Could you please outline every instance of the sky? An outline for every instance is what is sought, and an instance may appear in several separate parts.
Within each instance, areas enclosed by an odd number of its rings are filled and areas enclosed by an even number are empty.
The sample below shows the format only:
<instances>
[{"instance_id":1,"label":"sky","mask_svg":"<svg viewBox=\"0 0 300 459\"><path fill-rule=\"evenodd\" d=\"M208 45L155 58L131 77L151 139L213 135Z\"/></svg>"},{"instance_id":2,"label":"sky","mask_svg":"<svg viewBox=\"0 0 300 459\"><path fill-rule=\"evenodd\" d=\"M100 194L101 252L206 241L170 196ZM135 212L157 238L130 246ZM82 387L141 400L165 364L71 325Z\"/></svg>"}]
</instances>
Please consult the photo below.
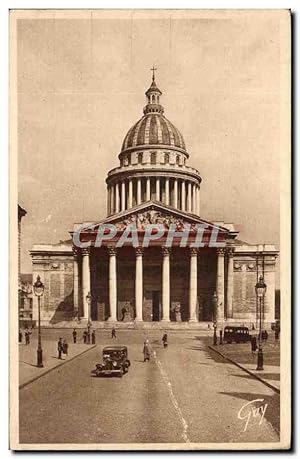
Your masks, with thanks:
<instances>
[{"instance_id":1,"label":"sky","mask_svg":"<svg viewBox=\"0 0 300 459\"><path fill-rule=\"evenodd\" d=\"M173 10L161 12L137 11L84 13L82 18L61 17L53 11L49 18L18 19L17 31L18 168L18 203L28 211L22 222L21 272L32 272L29 251L34 243L53 243L67 239L74 222L102 220L106 215L106 178L108 170L118 165L118 154L127 131L142 115L142 110L146 102L145 93L151 82L151 66L157 66L156 83L163 93L161 100L166 116L182 133L190 156L188 165L198 168L202 177L200 216L206 220L236 223L241 230L239 238L250 243L271 243L279 249L280 185L280 107L282 94L281 77L280 14L259 12L230 14L224 10L214 14L207 12L185 14Z\"/></svg>"}]
</instances>

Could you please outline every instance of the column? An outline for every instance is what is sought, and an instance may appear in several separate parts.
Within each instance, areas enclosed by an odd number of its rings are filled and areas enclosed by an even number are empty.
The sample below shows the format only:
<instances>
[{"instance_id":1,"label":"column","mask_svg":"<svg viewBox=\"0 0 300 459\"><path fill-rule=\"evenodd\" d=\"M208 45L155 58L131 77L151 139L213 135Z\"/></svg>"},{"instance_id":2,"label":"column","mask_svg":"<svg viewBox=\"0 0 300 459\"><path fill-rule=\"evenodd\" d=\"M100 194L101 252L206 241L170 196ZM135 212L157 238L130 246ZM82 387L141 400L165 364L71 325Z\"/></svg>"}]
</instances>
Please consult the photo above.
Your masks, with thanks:
<instances>
[{"instance_id":1,"label":"column","mask_svg":"<svg viewBox=\"0 0 300 459\"><path fill-rule=\"evenodd\" d=\"M129 183L128 187L129 185L128 196L128 207L129 209L133 207L133 184L132 179L129 179Z\"/></svg>"},{"instance_id":2,"label":"column","mask_svg":"<svg viewBox=\"0 0 300 459\"><path fill-rule=\"evenodd\" d=\"M173 200L174 204L174 208L178 208L178 180L176 179L174 179L174 192L173 196L174 196Z\"/></svg>"},{"instance_id":3,"label":"column","mask_svg":"<svg viewBox=\"0 0 300 459\"><path fill-rule=\"evenodd\" d=\"M135 296L136 314L135 321L142 321L143 319L143 257L143 253L141 248L136 248L135 251L136 255L136 259L135 282Z\"/></svg>"},{"instance_id":4,"label":"column","mask_svg":"<svg viewBox=\"0 0 300 459\"><path fill-rule=\"evenodd\" d=\"M108 248L109 252L109 298L110 316L108 320L111 321L117 321L117 283L116 260L116 250L113 246Z\"/></svg>"},{"instance_id":5,"label":"column","mask_svg":"<svg viewBox=\"0 0 300 459\"><path fill-rule=\"evenodd\" d=\"M151 185L150 178L147 178L146 183L146 201L150 201L151 199Z\"/></svg>"},{"instance_id":6,"label":"column","mask_svg":"<svg viewBox=\"0 0 300 459\"><path fill-rule=\"evenodd\" d=\"M107 186L107 215L110 215L111 214L110 201L110 188L111 187Z\"/></svg>"},{"instance_id":7,"label":"column","mask_svg":"<svg viewBox=\"0 0 300 459\"><path fill-rule=\"evenodd\" d=\"M116 212L117 214L120 210L119 188L119 184L117 183L116 182L115 189L115 200Z\"/></svg>"},{"instance_id":8,"label":"column","mask_svg":"<svg viewBox=\"0 0 300 459\"><path fill-rule=\"evenodd\" d=\"M189 290L189 322L197 322L197 266L197 249L193 248L190 248L190 267Z\"/></svg>"},{"instance_id":9,"label":"column","mask_svg":"<svg viewBox=\"0 0 300 459\"><path fill-rule=\"evenodd\" d=\"M187 200L187 211L190 212L192 211L192 196L191 194L192 190L192 186L191 182L188 182L188 186L187 189L188 187Z\"/></svg>"},{"instance_id":10,"label":"column","mask_svg":"<svg viewBox=\"0 0 300 459\"><path fill-rule=\"evenodd\" d=\"M111 210L110 214L113 214L115 211L115 203L114 205L115 199L115 190L113 186L111 186L110 189L111 193L110 194L110 212Z\"/></svg>"},{"instance_id":11,"label":"column","mask_svg":"<svg viewBox=\"0 0 300 459\"><path fill-rule=\"evenodd\" d=\"M126 196L125 191L126 193L125 186L125 181L122 181L121 186L121 210L124 211L126 206L126 199L125 201Z\"/></svg>"},{"instance_id":12,"label":"column","mask_svg":"<svg viewBox=\"0 0 300 459\"><path fill-rule=\"evenodd\" d=\"M162 247L163 260L162 261L162 321L170 321L170 248Z\"/></svg>"},{"instance_id":13,"label":"column","mask_svg":"<svg viewBox=\"0 0 300 459\"><path fill-rule=\"evenodd\" d=\"M185 191L186 191L185 186L185 181L183 180L181 184L181 191L182 189L181 196L181 210L185 211L186 194Z\"/></svg>"},{"instance_id":14,"label":"column","mask_svg":"<svg viewBox=\"0 0 300 459\"><path fill-rule=\"evenodd\" d=\"M200 217L200 186L198 186L197 189L197 213Z\"/></svg>"},{"instance_id":15,"label":"column","mask_svg":"<svg viewBox=\"0 0 300 459\"><path fill-rule=\"evenodd\" d=\"M170 197L169 199L170 193L169 178L166 178L165 181L165 204L168 205L169 205L170 201Z\"/></svg>"},{"instance_id":16,"label":"column","mask_svg":"<svg viewBox=\"0 0 300 459\"><path fill-rule=\"evenodd\" d=\"M224 318L224 252L225 252L223 248L219 249L217 249L217 277L216 282L217 304L217 308L216 321L219 322L223 322Z\"/></svg>"},{"instance_id":17,"label":"column","mask_svg":"<svg viewBox=\"0 0 300 459\"><path fill-rule=\"evenodd\" d=\"M141 204L141 178L138 178L137 181L137 203L138 205Z\"/></svg>"},{"instance_id":18,"label":"column","mask_svg":"<svg viewBox=\"0 0 300 459\"><path fill-rule=\"evenodd\" d=\"M87 299L87 295L92 292L91 291L90 272L90 249L88 248L83 248L82 251L82 291L83 313L83 318L85 319L89 319L89 305Z\"/></svg>"},{"instance_id":19,"label":"column","mask_svg":"<svg viewBox=\"0 0 300 459\"><path fill-rule=\"evenodd\" d=\"M195 214L197 213L196 206L196 186L194 183L192 186L192 213Z\"/></svg>"},{"instance_id":20,"label":"column","mask_svg":"<svg viewBox=\"0 0 300 459\"><path fill-rule=\"evenodd\" d=\"M78 299L79 287L79 280L78 275L79 277L78 260L78 251L76 247L73 247L73 303L74 311L73 313L74 317L79 317L79 303Z\"/></svg>"},{"instance_id":21,"label":"column","mask_svg":"<svg viewBox=\"0 0 300 459\"><path fill-rule=\"evenodd\" d=\"M228 263L227 268L227 286L226 299L227 311L226 318L232 318L233 316L233 259L234 249L230 247L227 251L227 259Z\"/></svg>"},{"instance_id":22,"label":"column","mask_svg":"<svg viewBox=\"0 0 300 459\"><path fill-rule=\"evenodd\" d=\"M159 201L160 201L160 179L158 178L156 178L156 200Z\"/></svg>"}]
</instances>

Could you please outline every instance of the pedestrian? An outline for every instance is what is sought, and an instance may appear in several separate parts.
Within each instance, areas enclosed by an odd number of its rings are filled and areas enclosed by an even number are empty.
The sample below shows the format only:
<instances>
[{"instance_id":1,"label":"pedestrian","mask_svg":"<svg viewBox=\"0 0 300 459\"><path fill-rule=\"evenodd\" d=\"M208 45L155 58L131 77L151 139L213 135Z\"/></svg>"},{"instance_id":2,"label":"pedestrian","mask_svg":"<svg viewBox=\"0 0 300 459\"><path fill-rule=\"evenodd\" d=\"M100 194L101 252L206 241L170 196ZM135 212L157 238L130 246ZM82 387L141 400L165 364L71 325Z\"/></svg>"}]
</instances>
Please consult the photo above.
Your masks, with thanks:
<instances>
[{"instance_id":1,"label":"pedestrian","mask_svg":"<svg viewBox=\"0 0 300 459\"><path fill-rule=\"evenodd\" d=\"M26 326L25 333L25 343L26 345L30 344L30 334L31 334Z\"/></svg>"},{"instance_id":2,"label":"pedestrian","mask_svg":"<svg viewBox=\"0 0 300 459\"><path fill-rule=\"evenodd\" d=\"M222 345L223 345L223 330L220 330L219 333L220 337L219 344Z\"/></svg>"},{"instance_id":3,"label":"pedestrian","mask_svg":"<svg viewBox=\"0 0 300 459\"><path fill-rule=\"evenodd\" d=\"M263 330L261 334L261 337L262 341L267 341L268 337L268 334L266 330Z\"/></svg>"},{"instance_id":4,"label":"pedestrian","mask_svg":"<svg viewBox=\"0 0 300 459\"><path fill-rule=\"evenodd\" d=\"M90 344L91 340L91 334L90 329L88 326L87 333L87 344Z\"/></svg>"},{"instance_id":5,"label":"pedestrian","mask_svg":"<svg viewBox=\"0 0 300 459\"><path fill-rule=\"evenodd\" d=\"M268 333L266 329L265 331L265 341L269 340L268 339Z\"/></svg>"},{"instance_id":6,"label":"pedestrian","mask_svg":"<svg viewBox=\"0 0 300 459\"><path fill-rule=\"evenodd\" d=\"M67 357L68 353L68 344L66 340L64 338L63 342L63 346L62 344L63 350L63 355L64 353Z\"/></svg>"},{"instance_id":7,"label":"pedestrian","mask_svg":"<svg viewBox=\"0 0 300 459\"><path fill-rule=\"evenodd\" d=\"M91 323L92 322L88 321L87 326L87 331L89 335L90 333L91 327Z\"/></svg>"},{"instance_id":8,"label":"pedestrian","mask_svg":"<svg viewBox=\"0 0 300 459\"><path fill-rule=\"evenodd\" d=\"M93 330L92 333L91 337L92 335L92 344L95 344L96 336L95 330Z\"/></svg>"},{"instance_id":9,"label":"pedestrian","mask_svg":"<svg viewBox=\"0 0 300 459\"><path fill-rule=\"evenodd\" d=\"M163 346L165 349L168 345L168 341L167 343L168 340L167 333L164 333L163 337L162 338Z\"/></svg>"},{"instance_id":10,"label":"pedestrian","mask_svg":"<svg viewBox=\"0 0 300 459\"><path fill-rule=\"evenodd\" d=\"M257 348L257 341L256 336L251 336L251 342L250 340L251 346L251 350L253 355L256 352Z\"/></svg>"},{"instance_id":11,"label":"pedestrian","mask_svg":"<svg viewBox=\"0 0 300 459\"><path fill-rule=\"evenodd\" d=\"M150 361L150 351L149 342L147 338L144 343L143 349L144 361L144 362L149 361Z\"/></svg>"},{"instance_id":12,"label":"pedestrian","mask_svg":"<svg viewBox=\"0 0 300 459\"><path fill-rule=\"evenodd\" d=\"M114 337L116 339L117 338L116 334L116 330L114 326L112 329L111 336L112 340Z\"/></svg>"},{"instance_id":13,"label":"pedestrian","mask_svg":"<svg viewBox=\"0 0 300 459\"><path fill-rule=\"evenodd\" d=\"M62 338L59 338L57 345L58 353L58 359L62 359L63 347L63 343Z\"/></svg>"},{"instance_id":14,"label":"pedestrian","mask_svg":"<svg viewBox=\"0 0 300 459\"><path fill-rule=\"evenodd\" d=\"M83 333L83 339L85 345L87 342L87 332L85 329Z\"/></svg>"},{"instance_id":15,"label":"pedestrian","mask_svg":"<svg viewBox=\"0 0 300 459\"><path fill-rule=\"evenodd\" d=\"M73 337L73 343L76 344L77 338L77 333L75 327L72 333Z\"/></svg>"},{"instance_id":16,"label":"pedestrian","mask_svg":"<svg viewBox=\"0 0 300 459\"><path fill-rule=\"evenodd\" d=\"M22 343L23 334L22 333L21 328L19 331L19 343Z\"/></svg>"}]
</instances>

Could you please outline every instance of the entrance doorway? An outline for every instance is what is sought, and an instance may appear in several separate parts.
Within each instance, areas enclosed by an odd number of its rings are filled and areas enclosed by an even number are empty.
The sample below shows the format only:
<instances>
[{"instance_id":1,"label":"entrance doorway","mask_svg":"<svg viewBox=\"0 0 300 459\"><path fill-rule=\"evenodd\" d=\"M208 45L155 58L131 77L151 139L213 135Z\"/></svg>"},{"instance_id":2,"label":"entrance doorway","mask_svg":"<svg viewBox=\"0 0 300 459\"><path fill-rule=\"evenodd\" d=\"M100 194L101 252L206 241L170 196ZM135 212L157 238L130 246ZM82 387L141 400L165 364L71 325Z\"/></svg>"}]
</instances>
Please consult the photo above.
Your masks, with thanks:
<instances>
[{"instance_id":1,"label":"entrance doorway","mask_svg":"<svg viewBox=\"0 0 300 459\"><path fill-rule=\"evenodd\" d=\"M159 321L160 319L160 291L152 291L152 321Z\"/></svg>"}]
</instances>

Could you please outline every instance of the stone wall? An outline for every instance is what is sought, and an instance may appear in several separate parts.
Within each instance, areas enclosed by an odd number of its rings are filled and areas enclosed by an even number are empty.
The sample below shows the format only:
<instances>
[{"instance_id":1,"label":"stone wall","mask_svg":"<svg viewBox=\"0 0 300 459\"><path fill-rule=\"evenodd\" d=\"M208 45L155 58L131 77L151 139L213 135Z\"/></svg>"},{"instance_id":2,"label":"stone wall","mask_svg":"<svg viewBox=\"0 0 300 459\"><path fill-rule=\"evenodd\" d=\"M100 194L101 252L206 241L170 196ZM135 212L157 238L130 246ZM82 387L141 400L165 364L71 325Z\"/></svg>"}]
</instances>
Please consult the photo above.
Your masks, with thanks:
<instances>
[{"instance_id":1,"label":"stone wall","mask_svg":"<svg viewBox=\"0 0 300 459\"><path fill-rule=\"evenodd\" d=\"M72 252L70 249L69 252L53 253L40 253L32 254L33 264L33 283L39 274L44 285L44 294L41 298L41 323L46 324L50 323L54 324L61 321L72 319L73 315L73 257ZM38 321L38 302L37 297L33 294L33 319Z\"/></svg>"},{"instance_id":2,"label":"stone wall","mask_svg":"<svg viewBox=\"0 0 300 459\"><path fill-rule=\"evenodd\" d=\"M263 323L268 324L275 321L275 257L266 255L263 260L262 256L257 257L242 253L234 255L234 281L233 304L233 319L252 323L258 325L259 309L259 303L256 296L255 287L260 275L264 275L264 280L267 286L266 295L262 303L262 315Z\"/></svg>"}]
</instances>

